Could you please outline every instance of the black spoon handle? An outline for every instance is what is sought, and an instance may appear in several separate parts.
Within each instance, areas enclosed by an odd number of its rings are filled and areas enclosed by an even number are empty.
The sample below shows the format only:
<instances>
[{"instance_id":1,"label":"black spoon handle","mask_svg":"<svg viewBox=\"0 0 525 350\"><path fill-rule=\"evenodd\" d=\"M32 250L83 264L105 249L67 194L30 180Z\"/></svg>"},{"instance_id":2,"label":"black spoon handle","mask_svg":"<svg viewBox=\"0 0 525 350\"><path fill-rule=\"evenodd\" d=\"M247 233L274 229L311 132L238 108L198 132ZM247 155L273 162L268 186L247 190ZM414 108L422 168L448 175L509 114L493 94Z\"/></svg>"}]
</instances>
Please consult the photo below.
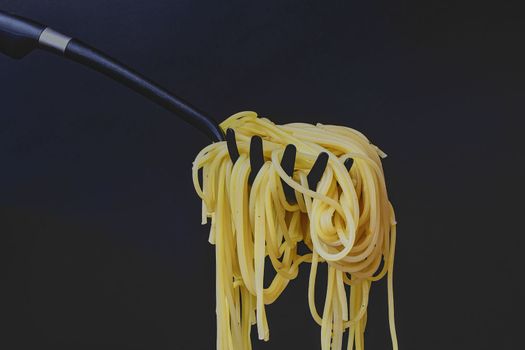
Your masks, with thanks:
<instances>
[{"instance_id":1,"label":"black spoon handle","mask_svg":"<svg viewBox=\"0 0 525 350\"><path fill-rule=\"evenodd\" d=\"M9 56L16 59L22 58L35 49L44 49L84 65L101 73L124 85L174 113L190 124L203 132L213 141L224 141L224 134L217 122L182 99L172 94L152 81L146 78L137 72L98 50L85 44L80 41L57 32L37 22L0 11L0 51Z\"/></svg>"}]
</instances>

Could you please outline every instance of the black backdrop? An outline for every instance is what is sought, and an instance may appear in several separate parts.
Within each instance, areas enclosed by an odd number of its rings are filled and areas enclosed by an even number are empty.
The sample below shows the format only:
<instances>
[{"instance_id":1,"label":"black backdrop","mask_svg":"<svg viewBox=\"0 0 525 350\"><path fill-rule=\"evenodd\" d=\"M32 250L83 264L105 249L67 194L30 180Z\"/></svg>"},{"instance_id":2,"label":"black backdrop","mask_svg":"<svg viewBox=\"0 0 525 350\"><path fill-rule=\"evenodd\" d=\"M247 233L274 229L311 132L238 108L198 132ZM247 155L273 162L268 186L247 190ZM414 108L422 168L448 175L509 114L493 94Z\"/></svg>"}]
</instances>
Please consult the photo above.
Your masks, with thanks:
<instances>
[{"instance_id":1,"label":"black backdrop","mask_svg":"<svg viewBox=\"0 0 525 350\"><path fill-rule=\"evenodd\" d=\"M484 7L481 2L433 1L265 2L257 5L244 2L181 1L1 1L0 8L40 21L109 52L221 119L235 112L250 109L281 123L296 121L344 124L362 131L390 155L384 163L390 194L397 212L399 234L395 276L396 316L401 349L523 349L519 302L525 290L518 282L523 264L523 130L519 122L524 116L523 15L507 3ZM191 185L190 166L195 154L209 142L202 135L150 102L87 69L39 51L19 62L0 56L0 266L1 272L0 349L207 349L215 347L214 293L214 249L207 242L207 228L199 225L200 203ZM269 343L254 342L254 349L318 349L320 330L308 314L306 290L306 269L275 304L268 308L271 336ZM389 349L385 281L373 285L366 342L368 349Z\"/></svg>"}]
</instances>

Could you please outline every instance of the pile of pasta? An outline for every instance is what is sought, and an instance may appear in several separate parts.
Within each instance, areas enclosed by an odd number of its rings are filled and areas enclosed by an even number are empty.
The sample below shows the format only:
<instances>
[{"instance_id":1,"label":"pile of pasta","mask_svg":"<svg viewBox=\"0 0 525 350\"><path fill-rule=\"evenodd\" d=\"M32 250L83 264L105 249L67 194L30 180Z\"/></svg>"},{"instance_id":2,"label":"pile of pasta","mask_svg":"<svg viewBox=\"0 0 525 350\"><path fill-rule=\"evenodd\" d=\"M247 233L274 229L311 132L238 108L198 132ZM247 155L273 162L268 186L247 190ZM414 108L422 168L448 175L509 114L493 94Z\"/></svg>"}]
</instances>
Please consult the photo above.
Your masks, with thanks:
<instances>
[{"instance_id":1,"label":"pile of pasta","mask_svg":"<svg viewBox=\"0 0 525 350\"><path fill-rule=\"evenodd\" d=\"M253 112L241 112L230 117L220 124L222 129L232 128L235 132L240 156L234 165L229 156L226 142L214 143L203 149L197 156L193 165L193 180L196 191L202 200L202 223L206 224L211 217L210 242L216 246L216 288L217 350L240 350L251 349L250 336L252 325L256 324L259 339L269 340L269 329L266 313L266 306L273 303L297 275L302 263L310 263L308 296L309 306L313 319L321 326L321 349L342 349L344 333L348 330L348 349L364 350L364 333L367 320L367 307L371 284L387 275L389 322L393 348L398 349L394 320L393 285L393 269L396 234L396 223L393 209L388 199L381 161L386 155L358 131L342 126L296 123L277 125ZM250 172L249 147L253 135L262 137L265 163L250 186L248 179ZM328 165L315 191L308 188L307 175L320 152L326 152L329 156ZM328 276L323 310L318 312L315 301L315 283L319 263L328 263ZM294 144L298 150L293 177L288 176L279 163L287 144ZM298 203L290 205L285 198L281 179L295 190ZM264 286L265 263L268 258L275 272L272 282ZM309 249L307 254L299 254L298 245L303 244ZM347 170L344 163L349 157L354 161L351 169ZM202 170L202 186L198 178Z\"/></svg>"}]
</instances>

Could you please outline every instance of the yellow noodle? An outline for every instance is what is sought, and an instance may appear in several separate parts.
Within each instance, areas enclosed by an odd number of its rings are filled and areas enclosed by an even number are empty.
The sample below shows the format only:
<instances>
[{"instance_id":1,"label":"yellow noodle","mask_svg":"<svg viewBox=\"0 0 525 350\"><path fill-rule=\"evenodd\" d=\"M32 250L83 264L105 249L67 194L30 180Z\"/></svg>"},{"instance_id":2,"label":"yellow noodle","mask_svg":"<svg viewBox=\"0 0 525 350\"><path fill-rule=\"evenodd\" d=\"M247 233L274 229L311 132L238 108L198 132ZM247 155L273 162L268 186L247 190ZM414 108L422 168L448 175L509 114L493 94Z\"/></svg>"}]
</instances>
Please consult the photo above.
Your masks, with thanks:
<instances>
[{"instance_id":1,"label":"yellow noodle","mask_svg":"<svg viewBox=\"0 0 525 350\"><path fill-rule=\"evenodd\" d=\"M314 321L321 326L321 350L341 350L343 346L343 333L349 330L347 349L363 350L369 292L372 283L387 275L389 325L393 350L398 349L394 318L393 269L396 235L396 223L393 209L388 199L381 161L386 155L359 132L348 127L297 123L277 125L265 118L259 118L255 112L241 112L230 117L221 124L222 129L232 128L235 132L240 155L235 164L231 162L225 142L215 143L203 149L196 157L193 167L193 181L197 193L202 200L202 224L211 218L210 241L216 248L216 286L217 350L251 350L250 334L252 326L256 325L259 339L267 341L270 335L266 307L277 299L291 280L296 279L301 264L311 262L308 289L308 303ZM247 184L250 171L249 148L251 136L262 136L265 163L256 176L252 185ZM319 314L315 302L315 285L319 263L328 263L328 276L323 311ZM325 152L329 155L328 165L315 190L308 188L307 175L320 152ZM279 163L287 144L294 144L298 150L293 177L288 176ZM281 179L296 191L297 204L289 204L284 196ZM264 286L265 262L268 257L275 275L269 286ZM297 248L303 244L312 252L300 256ZM350 158L354 161L350 172L345 168L344 161ZM197 174L202 169L202 188Z\"/></svg>"}]
</instances>

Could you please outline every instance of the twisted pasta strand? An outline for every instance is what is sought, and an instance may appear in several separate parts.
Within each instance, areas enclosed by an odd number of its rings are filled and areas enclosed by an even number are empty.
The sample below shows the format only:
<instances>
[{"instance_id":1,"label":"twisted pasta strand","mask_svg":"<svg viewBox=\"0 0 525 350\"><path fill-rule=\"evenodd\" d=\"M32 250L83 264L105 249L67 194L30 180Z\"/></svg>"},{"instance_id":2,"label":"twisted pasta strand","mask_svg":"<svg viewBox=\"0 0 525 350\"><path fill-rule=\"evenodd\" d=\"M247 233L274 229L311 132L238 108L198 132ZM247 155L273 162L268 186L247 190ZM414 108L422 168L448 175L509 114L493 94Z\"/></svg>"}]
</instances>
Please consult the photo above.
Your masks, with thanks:
<instances>
[{"instance_id":1,"label":"twisted pasta strand","mask_svg":"<svg viewBox=\"0 0 525 350\"><path fill-rule=\"evenodd\" d=\"M300 265L306 262L311 263L308 293L308 302L313 319L321 326L321 349L326 350L341 350L343 345L343 333L348 329L347 349L364 350L364 332L366 327L368 298L371 284L387 274L389 321L393 350L398 348L394 321L393 268L396 234L396 224L393 208L388 199L381 161L386 155L369 141L364 135L348 127L297 123L277 125L253 112L241 112L230 117L221 124L222 129L235 129L240 156L234 165L230 160L225 141L209 145L198 154L193 165L193 181L197 193L202 200L202 224L211 218L209 242L216 246L216 286L217 350L251 349L250 334L252 325L256 324L259 339L269 340L269 329L266 314L266 305L273 303L285 289L289 282L297 277ZM249 150L250 138L255 135L262 136L265 162L250 187L248 180L250 171ZM319 262L328 263L328 278L323 313L319 314L315 304L315 284ZM328 165L315 191L308 188L307 175L320 151L329 154ZM279 163L287 144L294 144L298 150L293 177L288 176ZM292 205L287 202L283 193L281 179L296 191L297 203ZM265 261L267 256L276 274L268 287L264 286ZM300 244L306 245L312 253L302 255L297 251ZM353 165L349 172L343 164L349 158L353 159ZM198 169L202 169L202 188L199 182Z\"/></svg>"}]
</instances>

